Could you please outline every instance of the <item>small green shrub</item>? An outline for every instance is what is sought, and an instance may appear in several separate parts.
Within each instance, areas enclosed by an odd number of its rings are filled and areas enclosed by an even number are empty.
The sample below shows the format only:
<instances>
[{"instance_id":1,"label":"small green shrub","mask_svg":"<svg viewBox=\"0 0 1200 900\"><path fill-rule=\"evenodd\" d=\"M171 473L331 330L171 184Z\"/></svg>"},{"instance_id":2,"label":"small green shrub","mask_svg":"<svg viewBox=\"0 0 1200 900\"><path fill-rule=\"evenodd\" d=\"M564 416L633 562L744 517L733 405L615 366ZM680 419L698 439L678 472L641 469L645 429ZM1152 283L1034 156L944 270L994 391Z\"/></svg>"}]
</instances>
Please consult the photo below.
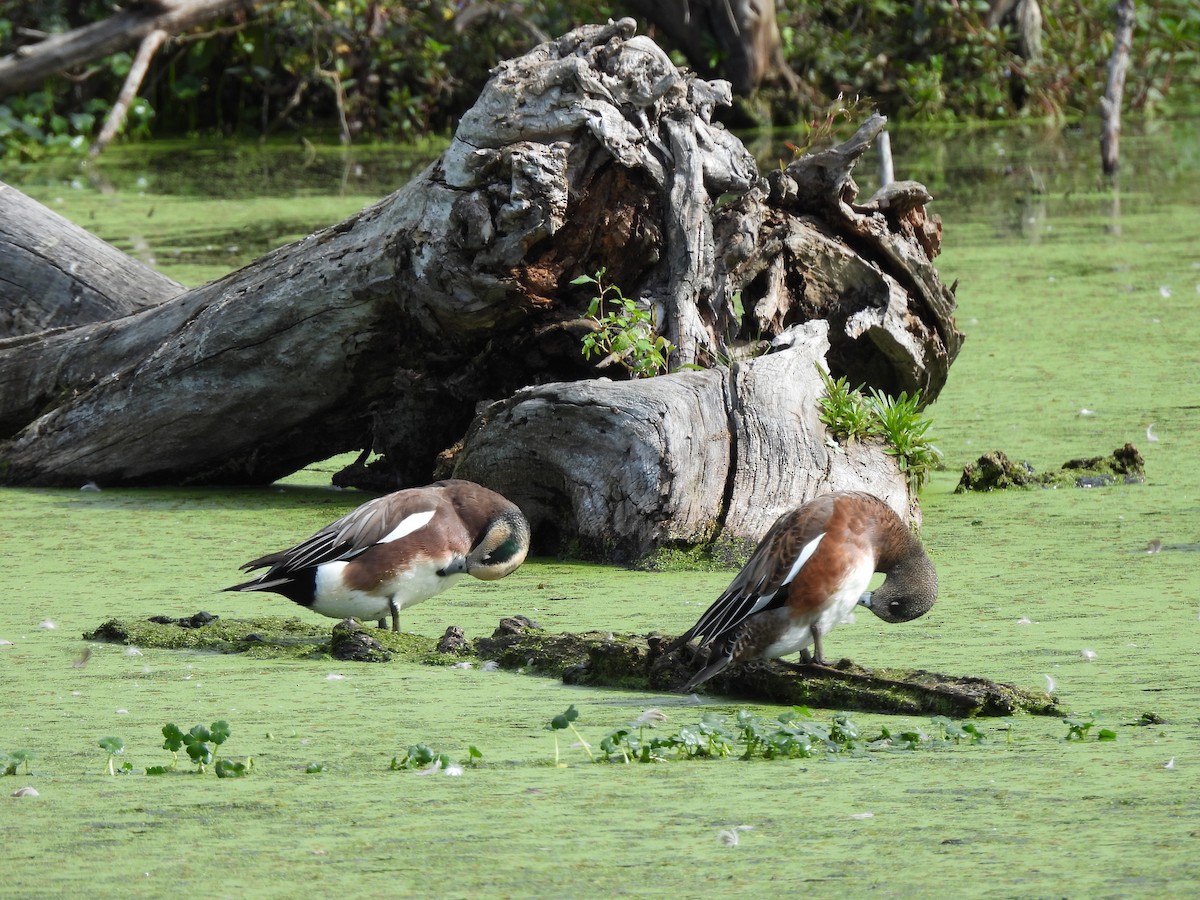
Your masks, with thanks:
<instances>
[{"instance_id":1,"label":"small green shrub","mask_svg":"<svg viewBox=\"0 0 1200 900\"><path fill-rule=\"evenodd\" d=\"M582 338L582 352L585 360L602 354L620 365L633 377L643 378L666 373L669 357L675 348L667 339L657 333L653 310L640 308L636 300L625 297L618 286L604 283L605 268L601 268L594 276L583 275L570 282L576 285L590 284L596 287L596 296L591 300L585 317L595 323L597 329Z\"/></svg>"}]
</instances>

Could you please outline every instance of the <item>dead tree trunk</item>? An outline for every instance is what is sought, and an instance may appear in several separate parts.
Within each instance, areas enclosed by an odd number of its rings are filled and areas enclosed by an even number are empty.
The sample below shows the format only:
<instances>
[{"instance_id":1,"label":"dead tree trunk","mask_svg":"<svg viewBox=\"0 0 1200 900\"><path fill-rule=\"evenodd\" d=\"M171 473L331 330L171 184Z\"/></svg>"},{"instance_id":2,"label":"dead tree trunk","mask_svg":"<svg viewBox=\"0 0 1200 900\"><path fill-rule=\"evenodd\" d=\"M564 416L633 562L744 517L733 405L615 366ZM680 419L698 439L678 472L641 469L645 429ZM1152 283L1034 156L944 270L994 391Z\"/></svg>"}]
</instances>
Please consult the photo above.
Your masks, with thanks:
<instances>
[{"instance_id":1,"label":"dead tree trunk","mask_svg":"<svg viewBox=\"0 0 1200 900\"><path fill-rule=\"evenodd\" d=\"M1121 105L1135 19L1135 0L1118 0L1116 7L1117 28L1114 33L1113 49L1108 65L1108 74L1105 95L1100 99L1102 120L1101 143L1101 153L1103 173L1110 176L1115 175L1119 167L1119 146Z\"/></svg>"},{"instance_id":2,"label":"dead tree trunk","mask_svg":"<svg viewBox=\"0 0 1200 900\"><path fill-rule=\"evenodd\" d=\"M408 186L360 213L209 284L118 319L0 342L0 473L11 484L263 483L339 451L372 448L384 454L381 466L347 473L344 482L387 489L430 481L438 453L461 439L482 400L524 404L526 385L581 381L598 373L579 353L590 289L572 281L605 267L607 279L656 313L662 331L677 348L672 365L722 366L799 335L797 350L723 369L625 384L599 380L582 389L595 406L632 410L613 427L635 427L638 414L695 391L698 422L676 418L672 430L683 437L726 427L724 462L702 476L702 490L721 484L719 504L672 524L688 507L668 471L699 446L673 443L631 462L617 441L580 467L602 472L642 465L666 520L647 533L638 522L643 500L619 513L620 497L609 497L608 522L632 533L607 532L630 549L706 533L713 523L758 522L769 513L739 509L777 492L774 505L798 502L818 487L861 487L900 477L882 455L867 476L848 464L844 480L832 477L810 409L816 363L886 391L920 388L930 400L940 391L962 338L953 323L953 298L931 265L938 243L938 221L924 216L925 190L904 181L860 205L849 171L885 123L876 116L848 143L761 179L744 146L710 119L714 106L729 102L728 85L679 72L657 46L624 21L584 27L499 67L445 154ZM458 463L485 469L479 426ZM776 466L800 472L772 488ZM11 200L0 216L32 214Z\"/></svg>"},{"instance_id":3,"label":"dead tree trunk","mask_svg":"<svg viewBox=\"0 0 1200 900\"><path fill-rule=\"evenodd\" d=\"M774 0L636 0L631 5L642 16L662 31L703 76L727 78L737 96L748 96L766 80L773 78L788 82L794 87L798 79L784 60ZM717 65L712 64L714 43L719 51Z\"/></svg>"},{"instance_id":4,"label":"dead tree trunk","mask_svg":"<svg viewBox=\"0 0 1200 900\"><path fill-rule=\"evenodd\" d=\"M719 540L728 559L746 555L779 515L796 505L796 500L854 484L881 497L903 516L910 512L906 486L878 444L826 445L816 403L824 388L813 362L828 354L828 323L817 320L796 328L786 349L719 369L682 372L638 382L581 381L528 387L483 412L472 427L455 462L453 476L487 484L519 503L546 549L620 561L640 560L660 548L704 545Z\"/></svg>"}]
</instances>

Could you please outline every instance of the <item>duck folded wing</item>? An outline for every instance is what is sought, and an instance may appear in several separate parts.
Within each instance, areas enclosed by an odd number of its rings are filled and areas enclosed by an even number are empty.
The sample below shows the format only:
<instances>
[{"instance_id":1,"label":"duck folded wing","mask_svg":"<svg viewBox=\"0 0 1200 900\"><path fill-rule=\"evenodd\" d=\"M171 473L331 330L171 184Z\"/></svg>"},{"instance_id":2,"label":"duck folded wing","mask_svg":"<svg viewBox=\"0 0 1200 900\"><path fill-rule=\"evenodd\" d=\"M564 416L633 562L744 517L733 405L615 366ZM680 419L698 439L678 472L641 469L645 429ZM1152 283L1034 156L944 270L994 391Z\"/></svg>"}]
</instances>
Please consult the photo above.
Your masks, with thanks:
<instances>
[{"instance_id":1,"label":"duck folded wing","mask_svg":"<svg viewBox=\"0 0 1200 900\"><path fill-rule=\"evenodd\" d=\"M785 588L793 582L803 566L819 546L828 514L820 507L811 510L811 504L783 516L772 526L742 570L692 628L679 639L680 645L703 634L702 646L708 646L721 635L736 629L750 617L762 611L780 607L787 603L788 593Z\"/></svg>"},{"instance_id":2,"label":"duck folded wing","mask_svg":"<svg viewBox=\"0 0 1200 900\"><path fill-rule=\"evenodd\" d=\"M266 567L282 573L317 567L329 562L349 560L378 544L397 540L424 527L433 519L444 502L420 495L409 497L394 494L370 500L322 529L315 534L293 547L263 556L244 564L241 568L246 571Z\"/></svg>"}]
</instances>

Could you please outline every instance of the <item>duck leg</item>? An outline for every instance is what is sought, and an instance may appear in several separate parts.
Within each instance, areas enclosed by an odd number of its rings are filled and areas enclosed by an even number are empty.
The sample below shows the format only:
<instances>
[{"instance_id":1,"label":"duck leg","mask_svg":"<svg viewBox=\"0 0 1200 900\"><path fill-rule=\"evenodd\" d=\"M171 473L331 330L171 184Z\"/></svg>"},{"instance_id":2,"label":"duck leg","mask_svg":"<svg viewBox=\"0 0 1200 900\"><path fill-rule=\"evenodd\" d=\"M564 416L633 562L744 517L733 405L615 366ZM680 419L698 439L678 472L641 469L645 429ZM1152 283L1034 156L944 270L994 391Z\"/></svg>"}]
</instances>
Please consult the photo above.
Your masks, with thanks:
<instances>
[{"instance_id":1,"label":"duck leg","mask_svg":"<svg viewBox=\"0 0 1200 900\"><path fill-rule=\"evenodd\" d=\"M393 597L389 604L391 615L391 630L395 633L399 633L399 616L400 608ZM383 619L380 622L380 627L383 627Z\"/></svg>"},{"instance_id":2,"label":"duck leg","mask_svg":"<svg viewBox=\"0 0 1200 900\"><path fill-rule=\"evenodd\" d=\"M815 624L810 627L813 640L812 645L812 650L809 654L809 659L805 661L819 665L825 665L821 644L821 636ZM804 653L809 648L805 648Z\"/></svg>"}]
</instances>

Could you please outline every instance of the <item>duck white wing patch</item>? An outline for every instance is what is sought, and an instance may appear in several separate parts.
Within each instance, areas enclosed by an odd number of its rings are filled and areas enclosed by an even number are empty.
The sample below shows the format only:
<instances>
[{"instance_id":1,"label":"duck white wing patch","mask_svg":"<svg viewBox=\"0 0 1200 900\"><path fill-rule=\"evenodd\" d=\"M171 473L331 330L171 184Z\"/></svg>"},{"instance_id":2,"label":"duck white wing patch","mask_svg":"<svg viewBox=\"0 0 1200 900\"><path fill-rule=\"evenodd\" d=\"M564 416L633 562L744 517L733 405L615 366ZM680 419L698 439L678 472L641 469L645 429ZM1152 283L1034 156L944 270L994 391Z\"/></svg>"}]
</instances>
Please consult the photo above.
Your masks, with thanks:
<instances>
[{"instance_id":1,"label":"duck white wing patch","mask_svg":"<svg viewBox=\"0 0 1200 900\"><path fill-rule=\"evenodd\" d=\"M800 554L785 578L780 584L779 589L768 594L760 595L744 618L755 614L768 606L780 589L784 588L794 580L806 561L813 555L820 543L825 533L821 533L802 548Z\"/></svg>"},{"instance_id":2,"label":"duck white wing patch","mask_svg":"<svg viewBox=\"0 0 1200 900\"><path fill-rule=\"evenodd\" d=\"M826 533L821 533L804 546L788 574L781 584L782 585L790 584L796 577L803 566L816 550Z\"/></svg>"},{"instance_id":3,"label":"duck white wing patch","mask_svg":"<svg viewBox=\"0 0 1200 900\"><path fill-rule=\"evenodd\" d=\"M404 537L427 525L435 515L436 510L429 510L407 516L390 532L379 540L378 543L387 543Z\"/></svg>"}]
</instances>

